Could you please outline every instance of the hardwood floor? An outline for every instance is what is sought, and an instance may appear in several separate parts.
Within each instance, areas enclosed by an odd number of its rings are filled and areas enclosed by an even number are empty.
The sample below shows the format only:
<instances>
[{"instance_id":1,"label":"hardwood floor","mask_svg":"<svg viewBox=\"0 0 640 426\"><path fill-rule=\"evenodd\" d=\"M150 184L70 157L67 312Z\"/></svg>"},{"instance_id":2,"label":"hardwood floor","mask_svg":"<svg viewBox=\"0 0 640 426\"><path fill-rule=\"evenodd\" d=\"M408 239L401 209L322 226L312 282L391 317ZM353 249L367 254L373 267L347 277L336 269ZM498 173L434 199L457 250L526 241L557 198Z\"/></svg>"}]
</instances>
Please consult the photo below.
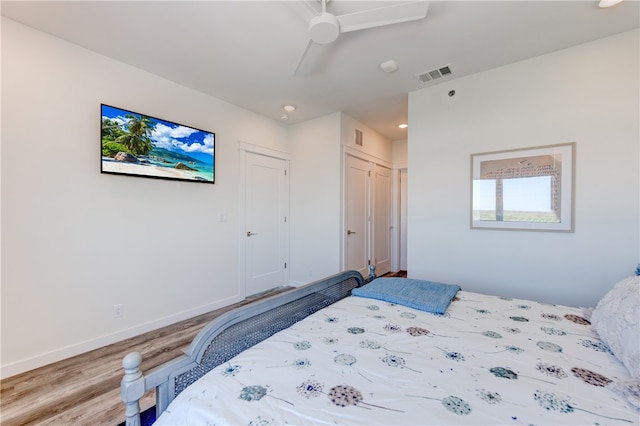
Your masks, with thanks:
<instances>
[{"instance_id":1,"label":"hardwood floor","mask_svg":"<svg viewBox=\"0 0 640 426\"><path fill-rule=\"evenodd\" d=\"M137 351L143 355L142 371L146 371L181 354L188 346L197 333L212 319L229 310L260 298L286 291L291 287L281 287L274 290L227 307L154 331L136 337L5 379L0 382L0 423L4 426L27 425L119 425L124 419L124 406L120 398L120 383L123 373L121 361L128 352ZM141 411L155 405L155 393L150 391L141 402Z\"/></svg>"}]
</instances>

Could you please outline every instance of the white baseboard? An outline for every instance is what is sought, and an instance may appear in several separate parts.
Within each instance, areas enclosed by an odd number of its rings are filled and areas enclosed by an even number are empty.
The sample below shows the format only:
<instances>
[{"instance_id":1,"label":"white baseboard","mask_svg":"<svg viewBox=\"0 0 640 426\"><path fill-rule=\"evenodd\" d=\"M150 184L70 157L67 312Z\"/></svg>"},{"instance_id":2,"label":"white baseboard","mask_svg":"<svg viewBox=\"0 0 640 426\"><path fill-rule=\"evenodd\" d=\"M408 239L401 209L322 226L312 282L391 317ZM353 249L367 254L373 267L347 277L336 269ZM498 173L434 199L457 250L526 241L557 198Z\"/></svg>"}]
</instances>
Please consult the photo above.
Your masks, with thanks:
<instances>
[{"instance_id":1,"label":"white baseboard","mask_svg":"<svg viewBox=\"0 0 640 426\"><path fill-rule=\"evenodd\" d=\"M0 379L4 379L19 374L56 362L112 344L164 327L216 310L240 301L245 298L237 295L227 299L198 307L194 309L182 312L165 317L110 334L99 337L51 351L15 362L0 366Z\"/></svg>"}]
</instances>

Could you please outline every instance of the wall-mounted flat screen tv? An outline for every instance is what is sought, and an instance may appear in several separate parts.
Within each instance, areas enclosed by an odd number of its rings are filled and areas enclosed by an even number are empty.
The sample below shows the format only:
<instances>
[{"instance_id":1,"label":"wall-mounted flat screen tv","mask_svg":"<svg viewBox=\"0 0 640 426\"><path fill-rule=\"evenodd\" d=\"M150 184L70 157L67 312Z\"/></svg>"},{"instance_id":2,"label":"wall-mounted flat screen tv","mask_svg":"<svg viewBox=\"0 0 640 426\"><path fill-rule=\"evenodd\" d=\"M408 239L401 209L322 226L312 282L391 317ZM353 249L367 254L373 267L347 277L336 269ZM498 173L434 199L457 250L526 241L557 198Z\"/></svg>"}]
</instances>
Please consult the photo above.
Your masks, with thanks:
<instances>
[{"instance_id":1,"label":"wall-mounted flat screen tv","mask_svg":"<svg viewBox=\"0 0 640 426\"><path fill-rule=\"evenodd\" d=\"M207 183L214 183L215 134L210 132L103 104L101 104L101 172L105 173Z\"/></svg>"}]
</instances>

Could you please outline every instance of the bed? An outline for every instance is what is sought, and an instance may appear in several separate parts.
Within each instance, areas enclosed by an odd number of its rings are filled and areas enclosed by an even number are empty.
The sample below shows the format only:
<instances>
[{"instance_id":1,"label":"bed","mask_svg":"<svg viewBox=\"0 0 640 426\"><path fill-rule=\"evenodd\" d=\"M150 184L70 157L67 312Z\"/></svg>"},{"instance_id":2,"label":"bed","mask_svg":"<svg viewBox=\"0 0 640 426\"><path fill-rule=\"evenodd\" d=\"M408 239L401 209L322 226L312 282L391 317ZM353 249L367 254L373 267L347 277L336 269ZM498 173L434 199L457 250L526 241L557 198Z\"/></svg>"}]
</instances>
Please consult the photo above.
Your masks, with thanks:
<instances>
[{"instance_id":1,"label":"bed","mask_svg":"<svg viewBox=\"0 0 640 426\"><path fill-rule=\"evenodd\" d=\"M638 372L638 289L640 277L632 277L616 285L590 314L583 309L469 292L453 285L398 278L380 278L366 284L359 272L348 271L225 313L202 330L184 355L143 375L140 371L140 354L128 354L123 361L122 397L127 407L127 425L139 425L139 397L156 387L158 425L214 424L241 425L324 424L406 425L413 424L563 424L640 424Z\"/></svg>"}]
</instances>

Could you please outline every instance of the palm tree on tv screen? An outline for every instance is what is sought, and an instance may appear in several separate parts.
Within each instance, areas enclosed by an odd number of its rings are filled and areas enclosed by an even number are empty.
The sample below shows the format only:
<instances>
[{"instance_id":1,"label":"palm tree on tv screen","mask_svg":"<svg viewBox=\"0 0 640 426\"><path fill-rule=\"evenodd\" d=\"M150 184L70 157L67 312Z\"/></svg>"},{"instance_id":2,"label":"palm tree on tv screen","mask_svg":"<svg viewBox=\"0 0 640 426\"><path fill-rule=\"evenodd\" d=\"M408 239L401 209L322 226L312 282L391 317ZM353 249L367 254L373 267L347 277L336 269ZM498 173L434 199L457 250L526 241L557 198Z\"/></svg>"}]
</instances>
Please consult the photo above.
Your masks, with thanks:
<instances>
[{"instance_id":1,"label":"palm tree on tv screen","mask_svg":"<svg viewBox=\"0 0 640 426\"><path fill-rule=\"evenodd\" d=\"M127 123L128 133L121 136L116 139L116 142L121 143L127 147L133 155L146 155L152 150L153 146L152 140L150 136L155 127L156 123L149 117L143 115L139 116L129 114L125 116L128 120Z\"/></svg>"}]
</instances>

